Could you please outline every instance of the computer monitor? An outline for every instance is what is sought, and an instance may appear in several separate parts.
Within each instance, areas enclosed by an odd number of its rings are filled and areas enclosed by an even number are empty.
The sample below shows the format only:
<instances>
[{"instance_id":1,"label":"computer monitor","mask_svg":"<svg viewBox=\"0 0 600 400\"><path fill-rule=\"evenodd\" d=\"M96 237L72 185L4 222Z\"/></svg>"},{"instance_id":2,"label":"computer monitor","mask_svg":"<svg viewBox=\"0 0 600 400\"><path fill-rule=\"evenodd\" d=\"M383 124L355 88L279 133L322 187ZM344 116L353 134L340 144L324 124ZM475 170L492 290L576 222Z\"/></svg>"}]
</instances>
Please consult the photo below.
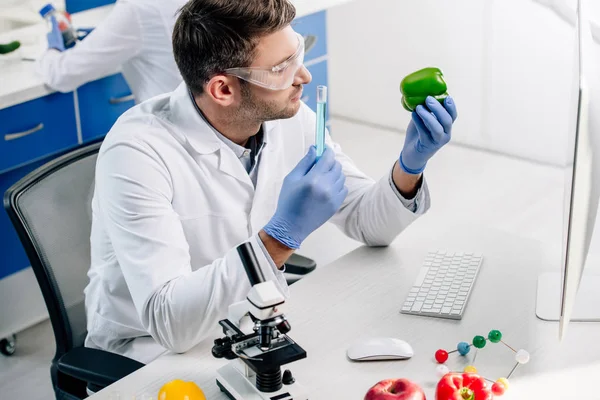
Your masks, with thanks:
<instances>
[{"instance_id":1,"label":"computer monitor","mask_svg":"<svg viewBox=\"0 0 600 400\"><path fill-rule=\"evenodd\" d=\"M586 322L600 322L600 273L586 272L586 261L595 224L600 194L600 125L599 88L597 81L598 70L594 68L595 49L586 12L585 0L579 0L577 7L575 33L575 57L572 118L569 152L572 162L567 169L565 189L565 204L562 258L562 272L541 274L538 281L536 313L541 320L559 321L559 336L561 340L565 335L567 326L570 321Z\"/></svg>"}]
</instances>

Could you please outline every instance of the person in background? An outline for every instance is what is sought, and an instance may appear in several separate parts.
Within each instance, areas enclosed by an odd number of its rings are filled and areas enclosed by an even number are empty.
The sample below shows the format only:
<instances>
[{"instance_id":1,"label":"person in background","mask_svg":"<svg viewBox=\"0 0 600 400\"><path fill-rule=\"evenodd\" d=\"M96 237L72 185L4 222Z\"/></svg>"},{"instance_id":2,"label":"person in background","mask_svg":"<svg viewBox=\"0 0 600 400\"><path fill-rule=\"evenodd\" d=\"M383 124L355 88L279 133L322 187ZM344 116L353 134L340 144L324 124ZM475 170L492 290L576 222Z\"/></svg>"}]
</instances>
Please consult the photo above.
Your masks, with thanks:
<instances>
[{"instance_id":1,"label":"person in background","mask_svg":"<svg viewBox=\"0 0 600 400\"><path fill-rule=\"evenodd\" d=\"M52 30L48 35L48 48L38 62L37 69L45 84L58 92L70 92L82 85L115 72L119 66L137 102L138 103L160 94L174 90L183 81L173 58L171 36L177 12L187 0L118 0L109 15L81 41L71 48L65 49L58 23L54 19Z\"/></svg>"},{"instance_id":2,"label":"person in background","mask_svg":"<svg viewBox=\"0 0 600 400\"><path fill-rule=\"evenodd\" d=\"M231 304L245 299L251 287L236 248L241 243L251 244L266 280L272 280L286 298L289 294L284 274L286 261L312 232L329 220L341 229L346 235L369 246L386 246L429 208L430 200L423 172L429 160L450 140L457 109L451 96L441 104L431 96L413 112L403 144L398 143L398 156L390 161L389 172L375 181L359 170L326 131L326 149L318 158L314 145L317 115L301 100L303 87L313 79L304 65L304 39L289 25L295 17L295 7L287 0L189 0L180 13L173 34L174 56L184 81L173 92L158 96L128 110L107 135L98 154L92 211L90 282L84 291L88 328L85 346L113 352L147 363L167 351L185 352L212 335Z\"/></svg>"}]
</instances>

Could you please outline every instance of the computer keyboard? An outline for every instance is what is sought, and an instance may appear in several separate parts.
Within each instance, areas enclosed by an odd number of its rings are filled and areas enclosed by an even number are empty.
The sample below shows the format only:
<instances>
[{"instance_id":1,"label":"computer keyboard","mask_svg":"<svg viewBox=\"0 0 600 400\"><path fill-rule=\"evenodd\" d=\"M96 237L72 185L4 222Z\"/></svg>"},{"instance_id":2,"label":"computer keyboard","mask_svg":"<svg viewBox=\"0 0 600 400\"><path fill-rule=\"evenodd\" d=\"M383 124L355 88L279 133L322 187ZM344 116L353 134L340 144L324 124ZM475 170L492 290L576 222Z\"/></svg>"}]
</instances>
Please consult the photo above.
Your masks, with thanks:
<instances>
[{"instance_id":1,"label":"computer keyboard","mask_svg":"<svg viewBox=\"0 0 600 400\"><path fill-rule=\"evenodd\" d=\"M483 258L481 254L438 251L432 251L427 254L420 272L401 309L401 313L452 319L462 319L470 294L482 263Z\"/></svg>"}]
</instances>

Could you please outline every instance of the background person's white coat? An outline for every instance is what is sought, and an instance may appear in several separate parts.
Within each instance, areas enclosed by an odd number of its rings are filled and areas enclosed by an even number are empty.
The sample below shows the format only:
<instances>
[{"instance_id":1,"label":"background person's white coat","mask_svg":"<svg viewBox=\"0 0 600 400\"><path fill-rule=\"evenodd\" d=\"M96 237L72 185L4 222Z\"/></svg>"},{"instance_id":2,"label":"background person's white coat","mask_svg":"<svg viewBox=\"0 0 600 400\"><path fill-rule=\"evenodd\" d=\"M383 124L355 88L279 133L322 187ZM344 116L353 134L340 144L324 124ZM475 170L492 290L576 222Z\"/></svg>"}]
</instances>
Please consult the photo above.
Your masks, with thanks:
<instances>
[{"instance_id":1,"label":"background person's white coat","mask_svg":"<svg viewBox=\"0 0 600 400\"><path fill-rule=\"evenodd\" d=\"M107 18L86 37L74 47L63 52L52 49L46 51L38 64L38 71L42 76L45 83L53 89L62 92L69 92L86 83L100 78L116 70L120 65L123 74L132 91L137 103L157 95L173 91L182 80L174 59L172 47L172 33L179 9L188 1L184 0L119 0Z\"/></svg>"}]
</instances>

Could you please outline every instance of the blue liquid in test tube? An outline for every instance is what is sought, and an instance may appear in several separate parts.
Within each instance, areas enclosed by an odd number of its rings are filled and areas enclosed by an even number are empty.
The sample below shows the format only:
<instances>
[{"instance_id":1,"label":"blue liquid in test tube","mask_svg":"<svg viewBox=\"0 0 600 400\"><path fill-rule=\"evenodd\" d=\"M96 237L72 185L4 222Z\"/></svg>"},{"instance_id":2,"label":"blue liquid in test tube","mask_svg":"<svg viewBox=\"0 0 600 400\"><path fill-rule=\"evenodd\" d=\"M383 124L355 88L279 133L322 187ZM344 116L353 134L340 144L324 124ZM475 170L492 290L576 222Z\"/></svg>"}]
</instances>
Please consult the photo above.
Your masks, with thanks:
<instances>
[{"instance_id":1,"label":"blue liquid in test tube","mask_svg":"<svg viewBox=\"0 0 600 400\"><path fill-rule=\"evenodd\" d=\"M317 88L317 111L316 134L315 142L317 153L317 160L321 156L324 150L325 146L325 124L326 120L327 100L327 87L320 84Z\"/></svg>"}]
</instances>

